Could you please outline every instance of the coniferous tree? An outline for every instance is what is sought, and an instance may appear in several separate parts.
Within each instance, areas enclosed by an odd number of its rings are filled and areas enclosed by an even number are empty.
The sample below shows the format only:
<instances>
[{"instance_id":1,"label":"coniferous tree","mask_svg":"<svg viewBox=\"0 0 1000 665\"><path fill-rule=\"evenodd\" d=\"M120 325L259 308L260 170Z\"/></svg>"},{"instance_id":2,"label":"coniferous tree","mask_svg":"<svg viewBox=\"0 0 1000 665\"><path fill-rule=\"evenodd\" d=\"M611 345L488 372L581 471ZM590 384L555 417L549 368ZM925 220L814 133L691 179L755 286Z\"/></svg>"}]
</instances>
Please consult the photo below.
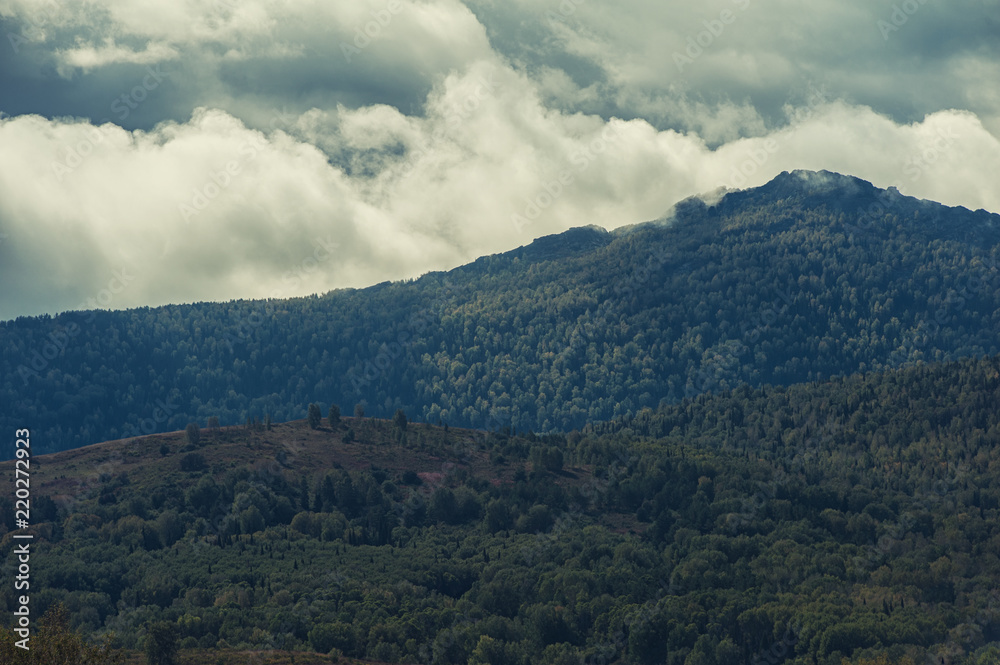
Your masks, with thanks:
<instances>
[{"instance_id":1,"label":"coniferous tree","mask_svg":"<svg viewBox=\"0 0 1000 665\"><path fill-rule=\"evenodd\" d=\"M321 414L320 407L314 403L310 403L308 409L308 414L307 416L309 427L313 429L319 428L321 421Z\"/></svg>"},{"instance_id":2,"label":"coniferous tree","mask_svg":"<svg viewBox=\"0 0 1000 665\"><path fill-rule=\"evenodd\" d=\"M200 443L200 426L196 423L192 422L187 425L185 432L187 440L191 445L196 446Z\"/></svg>"}]
</instances>

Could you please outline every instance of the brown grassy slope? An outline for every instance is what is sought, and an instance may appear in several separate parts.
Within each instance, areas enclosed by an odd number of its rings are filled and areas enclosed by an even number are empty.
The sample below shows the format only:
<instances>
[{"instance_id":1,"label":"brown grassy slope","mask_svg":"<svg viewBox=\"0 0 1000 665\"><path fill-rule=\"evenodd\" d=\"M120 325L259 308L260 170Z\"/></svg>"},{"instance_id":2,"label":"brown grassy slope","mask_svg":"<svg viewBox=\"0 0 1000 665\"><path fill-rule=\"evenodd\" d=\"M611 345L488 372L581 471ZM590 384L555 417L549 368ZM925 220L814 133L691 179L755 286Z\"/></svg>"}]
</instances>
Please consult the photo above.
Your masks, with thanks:
<instances>
[{"instance_id":1,"label":"brown grassy slope","mask_svg":"<svg viewBox=\"0 0 1000 665\"><path fill-rule=\"evenodd\" d=\"M485 433L470 430L441 428L411 423L407 427L405 444L397 445L398 430L387 420L344 418L335 429L325 425L313 431L304 420L272 425L272 430L231 427L214 430L203 429L198 447L188 445L183 431L105 442L67 451L31 458L31 489L33 496L46 495L65 505L71 505L101 484L103 479L126 473L131 486L153 487L166 482L175 482L182 487L192 484L200 475L181 471L181 461L187 454L196 453L204 458L212 474L218 479L229 469L248 465L269 466L293 476L301 474L311 477L339 466L351 470L383 468L393 477L410 469L422 475L446 472L454 466L464 467L477 476L510 482L515 465L497 468L490 465L488 454L481 449ZM15 461L0 462L0 472L13 477ZM355 443L344 443L342 439L348 428L354 429ZM163 444L170 448L167 455L160 454Z\"/></svg>"},{"instance_id":2,"label":"brown grassy slope","mask_svg":"<svg viewBox=\"0 0 1000 665\"><path fill-rule=\"evenodd\" d=\"M219 480L231 469L249 466L283 473L290 481L304 475L313 487L314 478L338 467L354 471L381 468L397 483L404 471L414 471L431 487L456 467L496 485L511 484L516 471L529 468L524 460L508 460L503 464L490 463L489 436L482 431L409 423L404 441L400 442L398 429L388 420L346 417L332 429L324 418L321 428L310 429L305 420L274 424L270 430L240 426L202 430L199 446L190 446L184 432L172 432L100 443L72 450L31 458L31 495L49 496L68 512L75 512L79 501L94 497L106 480L125 473L130 487L151 488L172 484L183 490L195 484L203 473L181 471L181 462L188 454L202 455L212 476ZM566 486L593 481L590 467L568 467L552 481ZM617 531L634 531L638 526L625 516L603 515L601 521ZM0 473L13 478L14 460L0 462ZM354 443L343 442L348 429L354 430ZM0 548L9 544L9 533L0 542ZM38 526L40 536L46 535L44 526ZM168 449L167 455L160 452L163 445ZM0 536L7 528L0 524Z\"/></svg>"}]
</instances>

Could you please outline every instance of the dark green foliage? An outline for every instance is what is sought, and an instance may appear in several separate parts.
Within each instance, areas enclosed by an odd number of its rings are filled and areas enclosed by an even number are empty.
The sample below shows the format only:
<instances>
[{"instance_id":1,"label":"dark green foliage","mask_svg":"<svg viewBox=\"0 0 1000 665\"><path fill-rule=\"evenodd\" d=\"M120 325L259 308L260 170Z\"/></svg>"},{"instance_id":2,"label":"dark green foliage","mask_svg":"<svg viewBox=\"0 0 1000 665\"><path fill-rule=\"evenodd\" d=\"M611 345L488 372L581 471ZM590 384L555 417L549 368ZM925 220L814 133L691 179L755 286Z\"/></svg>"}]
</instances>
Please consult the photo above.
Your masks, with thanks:
<instances>
[{"instance_id":1,"label":"dark green foliage","mask_svg":"<svg viewBox=\"0 0 1000 665\"><path fill-rule=\"evenodd\" d=\"M564 456L562 450L557 447L553 446L536 445L531 448L529 459L534 471L547 471L551 473L557 473L562 470L564 462Z\"/></svg>"},{"instance_id":2,"label":"dark green foliage","mask_svg":"<svg viewBox=\"0 0 1000 665\"><path fill-rule=\"evenodd\" d=\"M161 513L156 521L156 529L160 542L163 547L170 547L184 534L184 528L177 513L172 510L168 510Z\"/></svg>"},{"instance_id":3,"label":"dark green foliage","mask_svg":"<svg viewBox=\"0 0 1000 665\"><path fill-rule=\"evenodd\" d=\"M335 404L331 404L329 408L328 415L328 422L331 428L334 428L339 425L341 417L340 407Z\"/></svg>"},{"instance_id":4,"label":"dark green foliage","mask_svg":"<svg viewBox=\"0 0 1000 665\"><path fill-rule=\"evenodd\" d=\"M486 526L491 533L494 533L511 528L512 523L510 509L506 502L498 500L492 500L486 508Z\"/></svg>"},{"instance_id":5,"label":"dark green foliage","mask_svg":"<svg viewBox=\"0 0 1000 665\"><path fill-rule=\"evenodd\" d=\"M240 513L239 520L240 532L246 534L252 534L262 530L265 525L265 519L259 508L254 505L252 505Z\"/></svg>"},{"instance_id":6,"label":"dark green foliage","mask_svg":"<svg viewBox=\"0 0 1000 665\"><path fill-rule=\"evenodd\" d=\"M320 427L322 417L319 405L311 402L308 407L307 420L309 427L313 429L316 429Z\"/></svg>"},{"instance_id":7,"label":"dark green foliage","mask_svg":"<svg viewBox=\"0 0 1000 665\"><path fill-rule=\"evenodd\" d=\"M543 533L547 531L552 527L554 520L551 511L548 506L537 504L529 508L528 512L520 517L517 522L517 527L519 531L527 533Z\"/></svg>"},{"instance_id":8,"label":"dark green foliage","mask_svg":"<svg viewBox=\"0 0 1000 665\"><path fill-rule=\"evenodd\" d=\"M205 459L200 453L190 453L181 458L180 463L180 468L182 471L195 472L204 470L207 466Z\"/></svg>"},{"instance_id":9,"label":"dark green foliage","mask_svg":"<svg viewBox=\"0 0 1000 665\"><path fill-rule=\"evenodd\" d=\"M38 504L50 517L31 560L41 604L64 601L87 634L113 625L125 647L141 648L144 626L166 621L186 644L303 649L392 662L519 663L709 664L780 662L790 665L901 665L947 654L951 665L992 665L1000 616L1000 562L995 555L1000 536L1000 408L1000 357L865 374L792 387L738 388L583 428L567 435L522 436L409 426L408 436L423 437L428 457L416 457L417 442L398 448L385 443L396 429L386 421L367 421L359 429L360 463L282 469L267 452L198 476L175 472L138 482L136 474L105 473L68 513ZM312 432L300 423L277 426L274 444L312 438L323 455L347 454L329 431ZM562 470L527 470L536 459L542 467L553 449L562 452ZM13 585L0 586L0 604L14 607ZM51 459L48 468L57 476L70 469L69 462ZM0 500L2 523L14 519L12 502ZM239 442L231 457L255 453ZM420 460L410 466L388 466L399 459ZM14 563L7 559L3 573L11 579ZM488 466L501 453L506 467Z\"/></svg>"},{"instance_id":10,"label":"dark green foliage","mask_svg":"<svg viewBox=\"0 0 1000 665\"><path fill-rule=\"evenodd\" d=\"M397 409L394 415L393 420L393 425L401 431L405 431L407 426L407 417L402 409Z\"/></svg>"},{"instance_id":11,"label":"dark green foliage","mask_svg":"<svg viewBox=\"0 0 1000 665\"><path fill-rule=\"evenodd\" d=\"M186 427L185 431L187 440L190 445L195 446L199 445L201 432L199 425L197 423L191 422Z\"/></svg>"},{"instance_id":12,"label":"dark green foliage","mask_svg":"<svg viewBox=\"0 0 1000 665\"><path fill-rule=\"evenodd\" d=\"M159 621L148 626L145 641L145 651L147 665L175 665L177 661L179 634L176 624L164 621Z\"/></svg>"}]
</instances>

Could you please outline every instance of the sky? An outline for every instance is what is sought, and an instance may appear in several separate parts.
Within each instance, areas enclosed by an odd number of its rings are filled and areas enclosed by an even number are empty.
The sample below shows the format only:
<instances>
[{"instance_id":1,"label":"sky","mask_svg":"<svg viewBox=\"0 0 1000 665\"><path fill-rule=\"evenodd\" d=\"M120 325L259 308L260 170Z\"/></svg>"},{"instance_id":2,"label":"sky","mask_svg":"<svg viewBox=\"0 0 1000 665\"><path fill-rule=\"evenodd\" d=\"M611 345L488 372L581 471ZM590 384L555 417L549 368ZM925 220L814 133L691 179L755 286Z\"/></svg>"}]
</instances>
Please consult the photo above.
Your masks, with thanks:
<instances>
[{"instance_id":1,"label":"sky","mask_svg":"<svg viewBox=\"0 0 1000 665\"><path fill-rule=\"evenodd\" d=\"M814 0L710 0L698 3L656 0L418 0L0 0L0 320L77 309L129 307L239 298L290 297L419 276L529 243L533 238L589 223L611 228L664 217L676 202L696 194L761 185L786 169L832 170L943 203L1000 212L1000 0Z\"/></svg>"}]
</instances>

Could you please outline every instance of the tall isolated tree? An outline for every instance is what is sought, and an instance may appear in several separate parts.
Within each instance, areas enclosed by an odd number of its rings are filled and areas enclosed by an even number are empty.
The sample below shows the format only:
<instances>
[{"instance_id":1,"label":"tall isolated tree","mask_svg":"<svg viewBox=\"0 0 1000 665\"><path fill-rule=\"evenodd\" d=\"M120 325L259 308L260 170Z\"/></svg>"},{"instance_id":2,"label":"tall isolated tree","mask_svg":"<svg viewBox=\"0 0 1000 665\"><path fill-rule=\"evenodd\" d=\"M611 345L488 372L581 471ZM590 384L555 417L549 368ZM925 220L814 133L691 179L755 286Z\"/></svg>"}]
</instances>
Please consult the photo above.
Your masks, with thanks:
<instances>
[{"instance_id":1,"label":"tall isolated tree","mask_svg":"<svg viewBox=\"0 0 1000 665\"><path fill-rule=\"evenodd\" d=\"M199 425L194 422L190 422L186 427L186 433L187 441L192 445L196 446L199 444L201 431Z\"/></svg>"},{"instance_id":2,"label":"tall isolated tree","mask_svg":"<svg viewBox=\"0 0 1000 665\"><path fill-rule=\"evenodd\" d=\"M393 421L394 426L400 430L405 431L407 427L407 417L402 409L397 409L394 416Z\"/></svg>"},{"instance_id":3,"label":"tall isolated tree","mask_svg":"<svg viewBox=\"0 0 1000 665\"><path fill-rule=\"evenodd\" d=\"M308 409L308 416L307 416L309 427L313 429L317 429L320 426L322 417L320 407L314 403L310 403Z\"/></svg>"},{"instance_id":4,"label":"tall isolated tree","mask_svg":"<svg viewBox=\"0 0 1000 665\"><path fill-rule=\"evenodd\" d=\"M354 408L354 414L355 418L365 418L365 408L361 403L357 403Z\"/></svg>"},{"instance_id":5,"label":"tall isolated tree","mask_svg":"<svg viewBox=\"0 0 1000 665\"><path fill-rule=\"evenodd\" d=\"M328 419L330 427L336 427L340 422L341 413L339 406L335 404L331 404L329 408L328 415Z\"/></svg>"},{"instance_id":6,"label":"tall isolated tree","mask_svg":"<svg viewBox=\"0 0 1000 665\"><path fill-rule=\"evenodd\" d=\"M167 621L161 621L148 626L145 641L145 654L148 665L176 665L179 637L177 625Z\"/></svg>"}]
</instances>

